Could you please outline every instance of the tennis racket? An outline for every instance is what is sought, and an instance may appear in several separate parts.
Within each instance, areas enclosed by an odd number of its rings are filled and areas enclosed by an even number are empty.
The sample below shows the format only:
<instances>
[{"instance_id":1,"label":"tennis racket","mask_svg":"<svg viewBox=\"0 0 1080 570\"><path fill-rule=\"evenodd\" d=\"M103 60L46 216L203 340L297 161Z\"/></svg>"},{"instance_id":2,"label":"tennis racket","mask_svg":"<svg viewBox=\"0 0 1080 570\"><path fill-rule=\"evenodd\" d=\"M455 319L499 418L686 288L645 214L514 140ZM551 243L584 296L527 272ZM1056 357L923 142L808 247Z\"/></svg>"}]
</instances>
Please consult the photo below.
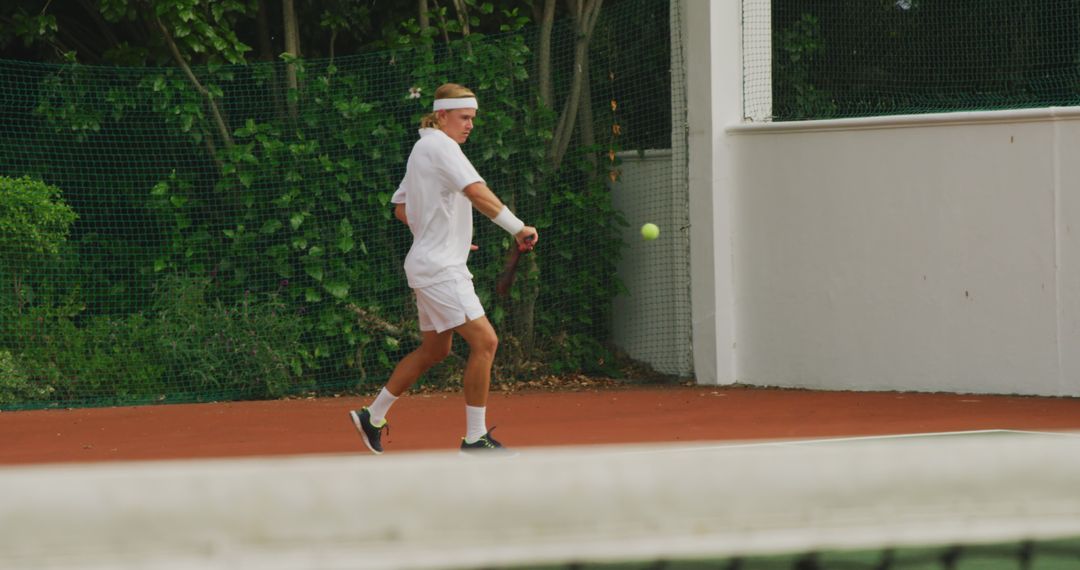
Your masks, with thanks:
<instances>
[{"instance_id":1,"label":"tennis racket","mask_svg":"<svg viewBox=\"0 0 1080 570\"><path fill-rule=\"evenodd\" d=\"M505 296L509 294L514 281L518 264L522 254L532 250L530 249L523 250L518 246L516 239L509 252L503 268L496 280L496 293L500 296ZM526 244L531 244L535 236L529 235L526 239Z\"/></svg>"}]
</instances>

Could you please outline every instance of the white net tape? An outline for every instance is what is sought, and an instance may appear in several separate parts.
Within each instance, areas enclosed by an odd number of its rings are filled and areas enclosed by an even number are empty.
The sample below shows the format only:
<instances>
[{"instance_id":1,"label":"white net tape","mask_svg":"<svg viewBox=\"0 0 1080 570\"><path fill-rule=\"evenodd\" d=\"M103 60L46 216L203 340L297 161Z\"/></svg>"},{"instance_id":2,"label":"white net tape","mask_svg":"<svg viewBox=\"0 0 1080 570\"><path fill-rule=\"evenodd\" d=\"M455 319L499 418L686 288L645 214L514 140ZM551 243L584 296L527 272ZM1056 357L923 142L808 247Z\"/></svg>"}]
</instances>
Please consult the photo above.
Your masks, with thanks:
<instances>
[{"instance_id":1,"label":"white net tape","mask_svg":"<svg viewBox=\"0 0 1080 570\"><path fill-rule=\"evenodd\" d=\"M447 454L405 454L394 457L348 456L60 466L0 469L0 568L359 568L475 567L499 564L726 556L894 546L934 545L1080 536L1080 437L999 434L995 435L823 443L681 447L615 447L533 450L514 458L480 460Z\"/></svg>"}]
</instances>

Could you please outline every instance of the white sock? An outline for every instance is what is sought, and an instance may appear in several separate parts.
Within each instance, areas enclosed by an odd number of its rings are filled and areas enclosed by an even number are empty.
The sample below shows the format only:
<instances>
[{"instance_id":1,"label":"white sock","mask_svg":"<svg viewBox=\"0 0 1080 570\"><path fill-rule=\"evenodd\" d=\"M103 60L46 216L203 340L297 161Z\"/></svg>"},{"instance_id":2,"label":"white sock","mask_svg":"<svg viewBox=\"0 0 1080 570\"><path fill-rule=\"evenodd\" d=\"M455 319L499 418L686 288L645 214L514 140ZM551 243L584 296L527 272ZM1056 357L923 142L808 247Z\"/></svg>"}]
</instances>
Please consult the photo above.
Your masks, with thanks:
<instances>
[{"instance_id":1,"label":"white sock","mask_svg":"<svg viewBox=\"0 0 1080 570\"><path fill-rule=\"evenodd\" d=\"M486 407L478 407L466 405L467 431L465 441L468 443L474 443L487 433L486 422Z\"/></svg>"},{"instance_id":2,"label":"white sock","mask_svg":"<svg viewBox=\"0 0 1080 570\"><path fill-rule=\"evenodd\" d=\"M399 398L391 393L384 387L377 396L373 403L368 406L369 411L371 415L371 424L379 428L385 420L385 417L390 407Z\"/></svg>"}]
</instances>

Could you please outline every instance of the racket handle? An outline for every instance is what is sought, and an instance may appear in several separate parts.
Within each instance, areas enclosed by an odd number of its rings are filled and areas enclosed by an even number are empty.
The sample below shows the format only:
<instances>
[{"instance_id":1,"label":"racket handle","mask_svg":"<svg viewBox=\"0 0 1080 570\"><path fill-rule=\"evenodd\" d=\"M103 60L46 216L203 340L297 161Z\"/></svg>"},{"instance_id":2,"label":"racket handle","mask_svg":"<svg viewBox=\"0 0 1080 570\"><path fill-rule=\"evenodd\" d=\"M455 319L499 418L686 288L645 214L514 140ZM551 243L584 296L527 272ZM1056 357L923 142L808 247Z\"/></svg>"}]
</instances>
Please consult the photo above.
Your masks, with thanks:
<instances>
[{"instance_id":1,"label":"racket handle","mask_svg":"<svg viewBox=\"0 0 1080 570\"><path fill-rule=\"evenodd\" d=\"M527 249L523 250L516 242L510 250L502 271L499 275L496 282L496 293L500 296L506 296L509 292L513 284L516 273L516 269L522 254L531 250ZM534 236L530 235L525 238L526 244L531 244L534 240Z\"/></svg>"},{"instance_id":2,"label":"racket handle","mask_svg":"<svg viewBox=\"0 0 1080 570\"><path fill-rule=\"evenodd\" d=\"M516 268L522 252L515 246L511 251L504 265L503 271L499 275L496 282L496 293L500 296L506 296L512 286L515 276Z\"/></svg>"}]
</instances>

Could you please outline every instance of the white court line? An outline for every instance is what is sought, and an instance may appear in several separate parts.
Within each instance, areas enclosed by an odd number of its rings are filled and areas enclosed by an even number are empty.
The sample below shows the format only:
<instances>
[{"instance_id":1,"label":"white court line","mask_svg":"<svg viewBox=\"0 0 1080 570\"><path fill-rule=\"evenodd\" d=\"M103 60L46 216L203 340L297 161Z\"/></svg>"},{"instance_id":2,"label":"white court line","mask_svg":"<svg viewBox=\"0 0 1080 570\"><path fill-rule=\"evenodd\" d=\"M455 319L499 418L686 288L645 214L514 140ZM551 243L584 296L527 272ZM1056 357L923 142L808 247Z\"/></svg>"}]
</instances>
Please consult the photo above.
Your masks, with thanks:
<instances>
[{"instance_id":1,"label":"white court line","mask_svg":"<svg viewBox=\"0 0 1080 570\"><path fill-rule=\"evenodd\" d=\"M645 450L622 452L615 455L631 455L673 453L702 452L731 449L762 447L777 447L865 441L909 439L920 438L1000 434L1043 435L1060 436L1080 438L1080 433L1072 432L1051 432L1024 430L1002 429L985 429L983 430L973 430L938 432L924 432L861 436L781 440L774 440L759 442L747 442L727 444L720 443L704 446Z\"/></svg>"},{"instance_id":2,"label":"white court line","mask_svg":"<svg viewBox=\"0 0 1080 570\"><path fill-rule=\"evenodd\" d=\"M1027 435L1054 436L1073 438L1080 438L1080 432L1072 431L1048 431L1026 430L1015 430L1007 429L1001 431L1018 434Z\"/></svg>"}]
</instances>

